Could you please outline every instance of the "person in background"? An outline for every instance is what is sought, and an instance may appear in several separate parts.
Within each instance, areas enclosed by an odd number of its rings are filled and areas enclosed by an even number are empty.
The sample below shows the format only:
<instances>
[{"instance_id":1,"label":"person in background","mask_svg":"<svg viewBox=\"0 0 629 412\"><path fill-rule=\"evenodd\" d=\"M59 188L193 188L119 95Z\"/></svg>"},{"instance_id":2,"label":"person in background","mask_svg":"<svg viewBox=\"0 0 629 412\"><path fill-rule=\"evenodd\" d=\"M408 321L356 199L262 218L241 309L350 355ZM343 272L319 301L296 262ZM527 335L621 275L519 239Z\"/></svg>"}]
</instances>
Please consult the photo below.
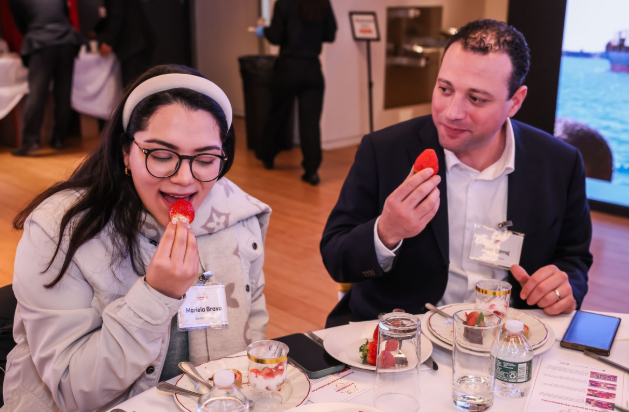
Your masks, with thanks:
<instances>
[{"instance_id":1,"label":"person in background","mask_svg":"<svg viewBox=\"0 0 629 412\"><path fill-rule=\"evenodd\" d=\"M105 0L105 6L99 9L101 19L94 28L99 44L99 53L104 57L114 51L121 64L122 80L123 87L126 87L149 68L151 59L154 41L154 35L144 12L143 7L139 0Z\"/></svg>"},{"instance_id":2,"label":"person in background","mask_svg":"<svg viewBox=\"0 0 629 412\"><path fill-rule=\"evenodd\" d=\"M224 92L194 69L174 64L151 68L128 87L104 129L99 147L91 153L66 181L59 182L36 197L14 220L14 228L24 231L15 256L13 287L17 301L14 334L17 345L9 355L3 391L5 402L2 412L104 411L180 373L177 366L181 360L199 364L244 350L251 341L264 340L268 316L264 294L264 242L272 210L225 178L233 162L235 147L231 106ZM209 272L225 286L226 301L220 309L227 312L228 328L178 331L177 315L187 293L196 297L196 291L188 291L202 273ZM169 210L178 199L188 200L196 211L191 223L184 219L170 219Z\"/></svg>"},{"instance_id":3,"label":"person in background","mask_svg":"<svg viewBox=\"0 0 629 412\"><path fill-rule=\"evenodd\" d=\"M11 152L14 156L24 156L41 147L41 129L44 117L44 111L51 81L53 82L54 110L54 127L51 145L54 149L63 150L71 115L71 97L74 62L83 39L70 23L68 19L68 8L65 0L10 0L10 9L18 29L24 36L21 51L21 55L24 65L29 68L28 81L30 91L26 99L24 114L24 125L21 145Z\"/></svg>"},{"instance_id":4,"label":"person in background","mask_svg":"<svg viewBox=\"0 0 629 412\"><path fill-rule=\"evenodd\" d=\"M313 185L319 184L320 179L317 172L322 160L320 121L323 106L324 80L319 59L323 42L334 42L337 26L334 14L329 0L279 0L275 3L271 26L263 27L264 19L260 21L255 33L260 38L265 37L270 43L280 46L280 55L275 65L272 83L272 102L269 117L265 126L260 144L256 151L256 156L262 161L266 169L274 168L274 158L279 152L282 144L281 137L286 129L290 114L296 98L298 99L300 140L303 157L302 165L305 171L301 179Z\"/></svg>"},{"instance_id":5,"label":"person in background","mask_svg":"<svg viewBox=\"0 0 629 412\"><path fill-rule=\"evenodd\" d=\"M328 317L327 327L358 320L376 319L379 314L399 307L411 313L423 313L425 304L442 305L475 301L475 282L484 279L506 280L512 285L512 306L518 308L539 307L548 315L569 313L580 307L588 289L588 272L593 260L589 249L592 236L592 227L585 187L585 170L582 158L577 149L542 131L512 119L524 102L527 92L524 82L530 66L529 48L522 34L505 23L487 19L473 21L460 28L446 46L432 97L432 114L407 121L364 136L337 203L330 215L322 236L321 249L324 264L334 281L354 284ZM520 258L507 269L480 263L469 258L476 224L498 230L504 221L513 232L525 234L521 250L512 247L510 254ZM411 170L415 159L426 149L434 149L438 160L438 173L429 167L415 174Z\"/></svg>"}]
</instances>

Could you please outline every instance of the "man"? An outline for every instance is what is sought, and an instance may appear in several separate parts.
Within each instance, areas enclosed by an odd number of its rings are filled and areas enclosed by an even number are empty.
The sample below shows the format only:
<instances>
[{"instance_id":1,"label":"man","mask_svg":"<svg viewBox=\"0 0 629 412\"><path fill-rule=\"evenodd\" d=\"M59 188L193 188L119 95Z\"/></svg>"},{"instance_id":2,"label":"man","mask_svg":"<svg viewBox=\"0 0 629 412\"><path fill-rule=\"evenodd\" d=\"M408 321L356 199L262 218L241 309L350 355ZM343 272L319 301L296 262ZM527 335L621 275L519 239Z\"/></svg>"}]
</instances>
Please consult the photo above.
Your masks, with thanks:
<instances>
[{"instance_id":1,"label":"man","mask_svg":"<svg viewBox=\"0 0 629 412\"><path fill-rule=\"evenodd\" d=\"M105 7L100 8L101 19L94 29L99 42L99 53L103 56L108 56L113 50L121 63L122 81L124 87L128 86L140 75L150 68L154 36L144 12L142 4L137 0L105 0Z\"/></svg>"},{"instance_id":2,"label":"man","mask_svg":"<svg viewBox=\"0 0 629 412\"><path fill-rule=\"evenodd\" d=\"M74 60L83 41L81 36L72 26L68 20L68 8L65 0L10 0L11 12L18 29L24 36L21 51L21 55L24 65L29 68L28 80L29 84L29 93L25 105L24 126L21 145L11 153L16 156L25 156L30 152L40 148L41 140L40 132L43 121L45 105L51 80L53 81L53 94L55 103L54 116L55 125L51 142L52 147L59 150L63 149L71 114L71 96Z\"/></svg>"},{"instance_id":3,"label":"man","mask_svg":"<svg viewBox=\"0 0 629 412\"><path fill-rule=\"evenodd\" d=\"M510 119L520 108L527 94L524 80L529 68L529 49L521 33L504 23L491 20L478 20L463 26L447 45L433 94L432 115L416 118L365 136L324 231L321 247L324 264L335 281L354 283L350 290L328 317L328 326L375 318L379 313L401 308L412 313L423 312L425 303L440 304L475 302L475 282L482 279L508 280L512 285L512 307L542 307L547 314L569 313L580 306L587 291L587 274L593 260L589 250L591 238L591 223L586 195L584 166L579 151L544 132ZM512 223L508 230L525 234L519 259L509 270L486 265L469 258L476 225L484 225L501 234L498 224L508 221ZM410 170L417 156L428 148L435 149L438 159L438 175L428 168L414 175Z\"/></svg>"}]
</instances>

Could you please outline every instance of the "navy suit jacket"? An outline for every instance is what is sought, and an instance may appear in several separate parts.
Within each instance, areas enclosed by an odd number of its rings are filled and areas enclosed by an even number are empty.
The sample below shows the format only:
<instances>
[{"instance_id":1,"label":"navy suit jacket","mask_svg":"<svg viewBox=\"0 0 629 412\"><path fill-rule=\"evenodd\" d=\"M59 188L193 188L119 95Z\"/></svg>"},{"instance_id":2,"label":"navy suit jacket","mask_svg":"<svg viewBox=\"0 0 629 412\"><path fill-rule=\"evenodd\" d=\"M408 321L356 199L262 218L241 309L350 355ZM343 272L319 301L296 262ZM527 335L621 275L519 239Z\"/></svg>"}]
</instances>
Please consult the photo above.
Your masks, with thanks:
<instances>
[{"instance_id":1,"label":"navy suit jacket","mask_svg":"<svg viewBox=\"0 0 629 412\"><path fill-rule=\"evenodd\" d=\"M320 246L324 264L333 279L338 282L353 283L351 290L329 317L351 314L351 318L357 320L375 319L379 314L399 307L410 313L423 313L425 303L437 304L446 290L449 264L449 242L447 184L445 158L432 117L428 114L364 136L337 202L328 219ZM512 119L515 140L515 169L508 177L507 220L514 221L511 230L525 234L520 264L530 274L545 266L553 264L568 274L579 307L587 291L588 271L593 261L589 249L592 232L591 221L585 189L585 170L581 156L577 149L542 131ZM439 160L440 189L440 207L434 218L420 234L403 241L390 271L385 273L378 263L374 243L374 223L382 212L385 200L406 178L417 156L427 148L435 149ZM530 307L518 297L522 288L509 271L509 281L513 286L513 306L520 308Z\"/></svg>"}]
</instances>

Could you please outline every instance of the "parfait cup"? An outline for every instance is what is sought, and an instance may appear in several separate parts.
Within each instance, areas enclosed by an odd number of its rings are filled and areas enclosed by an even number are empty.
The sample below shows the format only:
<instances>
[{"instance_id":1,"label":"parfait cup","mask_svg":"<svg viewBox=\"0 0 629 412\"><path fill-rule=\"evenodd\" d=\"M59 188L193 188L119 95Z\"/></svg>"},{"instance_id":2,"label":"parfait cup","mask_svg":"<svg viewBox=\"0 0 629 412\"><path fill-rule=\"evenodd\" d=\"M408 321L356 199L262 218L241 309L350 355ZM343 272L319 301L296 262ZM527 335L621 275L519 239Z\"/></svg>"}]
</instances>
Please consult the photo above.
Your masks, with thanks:
<instances>
[{"instance_id":1,"label":"parfait cup","mask_svg":"<svg viewBox=\"0 0 629 412\"><path fill-rule=\"evenodd\" d=\"M419 318L402 311L380 315L378 343L378 354L376 366L376 385L374 391L374 407L386 412L416 412L419 408L421 343L420 339L421 331Z\"/></svg>"},{"instance_id":2,"label":"parfait cup","mask_svg":"<svg viewBox=\"0 0 629 412\"><path fill-rule=\"evenodd\" d=\"M278 393L284 383L286 378L287 368L287 356L290 348L285 344L277 341L267 340L251 343L247 348L247 355L249 360L248 375L250 388L254 391L255 395L251 398L255 403L257 409L272 409L282 404L283 397Z\"/></svg>"},{"instance_id":3,"label":"parfait cup","mask_svg":"<svg viewBox=\"0 0 629 412\"><path fill-rule=\"evenodd\" d=\"M466 311L459 311L453 314L454 343L452 352L453 356L452 397L454 404L459 408L470 411L486 411L493 405L494 397L494 377L491 371L492 366L491 347L495 339L498 339L501 322L501 318L491 311L478 310L483 314L485 326L467 326L467 320Z\"/></svg>"},{"instance_id":4,"label":"parfait cup","mask_svg":"<svg viewBox=\"0 0 629 412\"><path fill-rule=\"evenodd\" d=\"M507 317L508 310L511 296L512 285L508 282L497 280L481 280L476 283L476 309L489 311L494 313L504 319Z\"/></svg>"}]
</instances>

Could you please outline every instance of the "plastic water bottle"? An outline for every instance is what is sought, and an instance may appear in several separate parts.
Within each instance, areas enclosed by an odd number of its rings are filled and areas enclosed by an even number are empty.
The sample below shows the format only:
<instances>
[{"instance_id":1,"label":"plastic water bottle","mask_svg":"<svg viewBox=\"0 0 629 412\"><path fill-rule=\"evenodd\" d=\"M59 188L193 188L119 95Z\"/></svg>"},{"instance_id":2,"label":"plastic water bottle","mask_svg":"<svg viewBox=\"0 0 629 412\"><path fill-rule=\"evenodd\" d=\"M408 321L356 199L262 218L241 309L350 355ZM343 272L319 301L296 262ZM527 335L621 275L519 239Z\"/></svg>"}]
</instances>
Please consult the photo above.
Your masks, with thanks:
<instances>
[{"instance_id":1,"label":"plastic water bottle","mask_svg":"<svg viewBox=\"0 0 629 412\"><path fill-rule=\"evenodd\" d=\"M214 387L211 391L203 395L199 400L197 406L197 412L244 412L249 410L249 402L246 396L240 392L234 384L235 380L234 371L227 369L215 371L213 379Z\"/></svg>"},{"instance_id":2,"label":"plastic water bottle","mask_svg":"<svg viewBox=\"0 0 629 412\"><path fill-rule=\"evenodd\" d=\"M491 350L492 362L493 367L492 372L495 378L494 391L498 395L509 398L518 398L525 397L530 389L532 374L532 360L534 356L533 350L530 344L523 334L524 325L521 321L515 320L508 320L505 324L505 329L501 334L499 339L493 343Z\"/></svg>"}]
</instances>

